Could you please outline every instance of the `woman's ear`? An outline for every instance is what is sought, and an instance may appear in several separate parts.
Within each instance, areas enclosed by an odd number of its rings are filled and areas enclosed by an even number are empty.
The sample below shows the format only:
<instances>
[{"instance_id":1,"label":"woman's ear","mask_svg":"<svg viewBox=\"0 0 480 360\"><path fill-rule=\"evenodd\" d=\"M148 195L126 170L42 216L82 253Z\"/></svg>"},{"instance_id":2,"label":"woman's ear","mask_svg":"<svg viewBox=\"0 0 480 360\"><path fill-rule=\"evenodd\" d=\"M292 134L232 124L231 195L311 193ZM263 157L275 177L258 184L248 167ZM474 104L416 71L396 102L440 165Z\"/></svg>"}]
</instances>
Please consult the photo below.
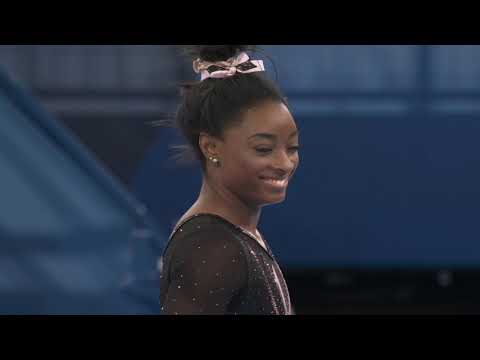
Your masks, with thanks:
<instances>
[{"instance_id":1,"label":"woman's ear","mask_svg":"<svg viewBox=\"0 0 480 360\"><path fill-rule=\"evenodd\" d=\"M201 133L199 137L199 145L201 152L202 150L203 155L206 159L213 158L218 158L219 156L219 140L212 136L206 133Z\"/></svg>"}]
</instances>

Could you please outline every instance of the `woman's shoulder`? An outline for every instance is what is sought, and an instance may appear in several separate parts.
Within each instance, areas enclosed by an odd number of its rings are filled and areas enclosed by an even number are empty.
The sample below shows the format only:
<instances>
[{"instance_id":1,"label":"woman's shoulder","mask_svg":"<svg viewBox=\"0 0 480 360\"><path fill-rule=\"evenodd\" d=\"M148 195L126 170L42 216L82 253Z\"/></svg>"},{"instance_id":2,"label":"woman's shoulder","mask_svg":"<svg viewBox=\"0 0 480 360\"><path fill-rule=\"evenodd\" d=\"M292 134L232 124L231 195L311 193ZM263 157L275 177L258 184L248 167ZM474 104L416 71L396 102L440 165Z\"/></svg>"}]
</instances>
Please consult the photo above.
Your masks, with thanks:
<instances>
[{"instance_id":1,"label":"woman's shoulder","mask_svg":"<svg viewBox=\"0 0 480 360\"><path fill-rule=\"evenodd\" d=\"M193 261L192 258L196 257L204 259L215 257L218 262L220 258L241 258L245 253L242 238L235 226L220 216L212 214L202 214L191 215L180 221L170 238L169 244L164 253L185 261Z\"/></svg>"},{"instance_id":2,"label":"woman's shoulder","mask_svg":"<svg viewBox=\"0 0 480 360\"><path fill-rule=\"evenodd\" d=\"M231 231L236 229L236 227L224 218L218 215L210 213L195 213L193 214L184 216L177 224L173 232L171 237L183 233L201 230L205 231L210 230L217 230L222 229Z\"/></svg>"},{"instance_id":3,"label":"woman's shoulder","mask_svg":"<svg viewBox=\"0 0 480 360\"><path fill-rule=\"evenodd\" d=\"M209 213L199 213L186 217L180 221L171 236L170 241L173 243L182 244L187 247L188 244L201 242L204 246L213 247L225 247L238 250L243 247L243 238L241 233L236 226L231 223L221 216Z\"/></svg>"}]
</instances>

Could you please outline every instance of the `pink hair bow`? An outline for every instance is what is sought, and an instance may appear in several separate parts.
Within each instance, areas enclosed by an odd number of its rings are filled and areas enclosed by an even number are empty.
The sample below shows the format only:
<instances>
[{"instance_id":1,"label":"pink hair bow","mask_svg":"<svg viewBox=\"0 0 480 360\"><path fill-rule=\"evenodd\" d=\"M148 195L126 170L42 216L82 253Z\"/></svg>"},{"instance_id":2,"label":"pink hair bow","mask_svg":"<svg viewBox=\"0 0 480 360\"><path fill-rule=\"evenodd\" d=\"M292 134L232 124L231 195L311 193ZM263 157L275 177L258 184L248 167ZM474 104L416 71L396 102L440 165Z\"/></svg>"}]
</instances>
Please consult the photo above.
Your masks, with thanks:
<instances>
[{"instance_id":1,"label":"pink hair bow","mask_svg":"<svg viewBox=\"0 0 480 360\"><path fill-rule=\"evenodd\" d=\"M242 52L236 57L234 57L226 61L214 62L203 61L200 59L195 60L193 64L193 68L195 72L201 74L201 82L209 78L214 78L219 79L234 76L237 72L245 74L248 73L261 72L265 71L264 65L262 60L251 60L246 52Z\"/></svg>"}]
</instances>

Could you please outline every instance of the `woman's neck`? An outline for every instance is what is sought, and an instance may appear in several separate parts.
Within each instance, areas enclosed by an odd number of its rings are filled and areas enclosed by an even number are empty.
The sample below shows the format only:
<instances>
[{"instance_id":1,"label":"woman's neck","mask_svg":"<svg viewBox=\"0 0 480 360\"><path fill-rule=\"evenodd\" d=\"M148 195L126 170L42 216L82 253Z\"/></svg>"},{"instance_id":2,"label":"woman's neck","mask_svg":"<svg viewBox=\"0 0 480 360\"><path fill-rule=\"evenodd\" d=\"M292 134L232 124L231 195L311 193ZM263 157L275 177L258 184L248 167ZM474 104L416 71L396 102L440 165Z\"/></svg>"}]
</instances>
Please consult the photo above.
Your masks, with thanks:
<instances>
[{"instance_id":1,"label":"woman's neck","mask_svg":"<svg viewBox=\"0 0 480 360\"><path fill-rule=\"evenodd\" d=\"M211 186L208 181L204 180L199 198L189 211L190 214L201 213L209 213L221 216L222 217L236 225L241 227L255 234L256 233L261 213L261 207L254 208L250 207L227 190L220 187Z\"/></svg>"}]
</instances>

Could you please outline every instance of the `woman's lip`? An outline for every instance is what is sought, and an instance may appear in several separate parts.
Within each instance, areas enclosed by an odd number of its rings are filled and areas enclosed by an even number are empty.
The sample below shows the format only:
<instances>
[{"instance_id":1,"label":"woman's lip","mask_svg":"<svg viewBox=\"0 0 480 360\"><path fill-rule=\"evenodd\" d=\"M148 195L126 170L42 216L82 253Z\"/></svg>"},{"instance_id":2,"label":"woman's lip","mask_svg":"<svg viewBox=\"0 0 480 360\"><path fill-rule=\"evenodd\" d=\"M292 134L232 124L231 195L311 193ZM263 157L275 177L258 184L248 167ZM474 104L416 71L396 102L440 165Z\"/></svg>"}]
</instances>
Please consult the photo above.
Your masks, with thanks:
<instances>
[{"instance_id":1,"label":"woman's lip","mask_svg":"<svg viewBox=\"0 0 480 360\"><path fill-rule=\"evenodd\" d=\"M274 177L270 177L260 176L259 178L262 180L266 180L283 181L287 181L291 178L287 177L279 178Z\"/></svg>"},{"instance_id":2,"label":"woman's lip","mask_svg":"<svg viewBox=\"0 0 480 360\"><path fill-rule=\"evenodd\" d=\"M288 178L283 179L279 180L272 178L271 179L267 178L260 178L260 180L261 180L265 183L276 188L280 188L282 189L287 187L288 183Z\"/></svg>"}]
</instances>

